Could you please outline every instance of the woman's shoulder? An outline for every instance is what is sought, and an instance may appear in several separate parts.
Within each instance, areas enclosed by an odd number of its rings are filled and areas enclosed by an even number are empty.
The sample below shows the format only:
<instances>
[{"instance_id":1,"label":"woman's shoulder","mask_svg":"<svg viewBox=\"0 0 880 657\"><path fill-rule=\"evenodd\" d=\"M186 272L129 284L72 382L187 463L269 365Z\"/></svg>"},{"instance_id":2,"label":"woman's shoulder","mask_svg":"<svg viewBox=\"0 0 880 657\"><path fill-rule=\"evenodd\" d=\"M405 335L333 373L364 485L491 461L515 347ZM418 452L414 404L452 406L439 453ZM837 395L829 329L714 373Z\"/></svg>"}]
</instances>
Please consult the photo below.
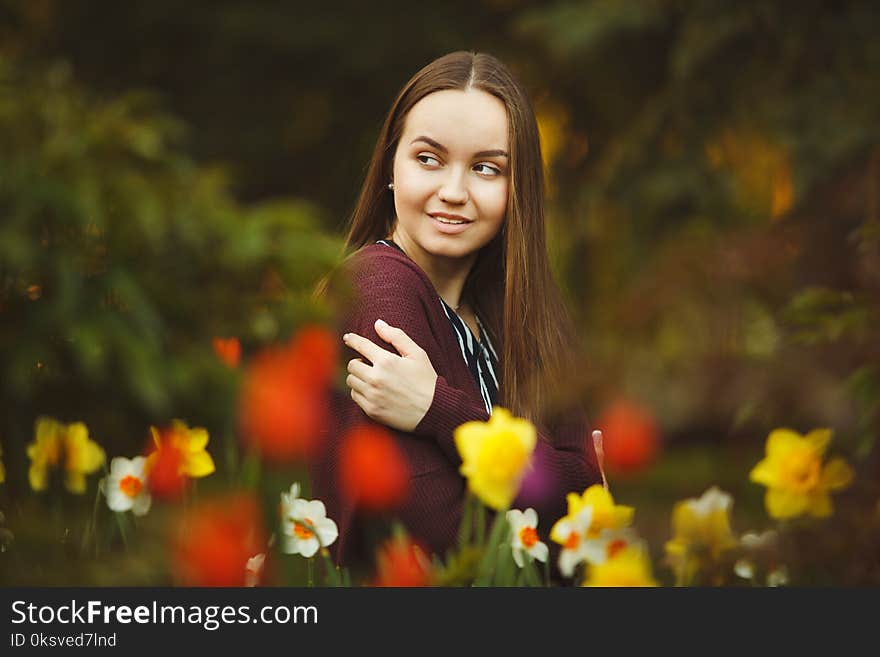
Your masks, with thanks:
<instances>
[{"instance_id":1,"label":"woman's shoulder","mask_svg":"<svg viewBox=\"0 0 880 657\"><path fill-rule=\"evenodd\" d=\"M402 252L392 247L379 243L363 246L346 259L346 269L359 289L392 286L396 287L400 286L415 292L431 293L433 287L421 268Z\"/></svg>"}]
</instances>

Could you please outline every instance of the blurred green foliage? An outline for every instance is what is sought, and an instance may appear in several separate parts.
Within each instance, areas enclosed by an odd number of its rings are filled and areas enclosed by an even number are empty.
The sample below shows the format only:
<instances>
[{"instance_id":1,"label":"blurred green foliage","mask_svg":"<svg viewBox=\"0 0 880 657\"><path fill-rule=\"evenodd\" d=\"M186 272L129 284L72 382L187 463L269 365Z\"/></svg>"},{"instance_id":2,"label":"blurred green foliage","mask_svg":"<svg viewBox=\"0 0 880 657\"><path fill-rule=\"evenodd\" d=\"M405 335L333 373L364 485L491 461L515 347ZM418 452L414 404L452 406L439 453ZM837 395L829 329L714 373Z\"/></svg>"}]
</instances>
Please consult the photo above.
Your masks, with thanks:
<instances>
[{"instance_id":1,"label":"blurred green foliage","mask_svg":"<svg viewBox=\"0 0 880 657\"><path fill-rule=\"evenodd\" d=\"M111 456L141 451L148 437L147 427L179 416L214 430L226 430L235 420L235 375L212 353L213 336L237 336L247 348L287 337L296 324L327 315L309 299L313 286L339 256L340 242L319 229L318 209L303 201L277 199L246 207L231 198L221 170L196 164L177 145L182 126L157 108L155 99L136 93L98 101L77 83L64 63L30 69L0 58L0 207L4 216L0 233L0 413L5 462L24 462L23 445L32 438L34 417L45 413L67 421L84 420ZM8 486L26 486L23 467L9 468Z\"/></svg>"}]
</instances>

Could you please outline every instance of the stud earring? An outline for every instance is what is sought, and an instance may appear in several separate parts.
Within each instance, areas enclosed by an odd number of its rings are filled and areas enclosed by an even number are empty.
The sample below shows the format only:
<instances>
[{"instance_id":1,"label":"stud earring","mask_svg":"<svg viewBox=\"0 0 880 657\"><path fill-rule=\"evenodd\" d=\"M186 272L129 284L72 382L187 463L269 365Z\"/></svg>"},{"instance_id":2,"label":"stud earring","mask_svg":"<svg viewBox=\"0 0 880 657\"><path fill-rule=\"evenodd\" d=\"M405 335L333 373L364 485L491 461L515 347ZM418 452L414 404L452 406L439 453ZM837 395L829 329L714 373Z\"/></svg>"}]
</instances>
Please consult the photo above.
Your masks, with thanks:
<instances>
[{"instance_id":1,"label":"stud earring","mask_svg":"<svg viewBox=\"0 0 880 657\"><path fill-rule=\"evenodd\" d=\"M388 188L389 190L393 190L394 188L394 183L392 182L388 184Z\"/></svg>"}]
</instances>

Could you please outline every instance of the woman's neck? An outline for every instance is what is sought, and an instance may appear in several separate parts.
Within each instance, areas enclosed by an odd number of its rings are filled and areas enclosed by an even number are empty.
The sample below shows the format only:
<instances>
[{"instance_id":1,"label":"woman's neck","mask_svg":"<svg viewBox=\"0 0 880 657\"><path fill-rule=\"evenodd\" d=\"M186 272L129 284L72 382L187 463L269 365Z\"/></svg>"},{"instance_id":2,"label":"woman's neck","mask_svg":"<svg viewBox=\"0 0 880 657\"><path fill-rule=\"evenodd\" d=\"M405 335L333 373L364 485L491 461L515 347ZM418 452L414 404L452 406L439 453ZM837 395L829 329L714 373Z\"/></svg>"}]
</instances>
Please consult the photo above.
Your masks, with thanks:
<instances>
[{"instance_id":1,"label":"woman's neck","mask_svg":"<svg viewBox=\"0 0 880 657\"><path fill-rule=\"evenodd\" d=\"M442 299L451 307L458 310L462 303L462 292L468 275L476 259L476 253L460 258L438 256L427 252L395 230L391 238L425 273Z\"/></svg>"}]
</instances>

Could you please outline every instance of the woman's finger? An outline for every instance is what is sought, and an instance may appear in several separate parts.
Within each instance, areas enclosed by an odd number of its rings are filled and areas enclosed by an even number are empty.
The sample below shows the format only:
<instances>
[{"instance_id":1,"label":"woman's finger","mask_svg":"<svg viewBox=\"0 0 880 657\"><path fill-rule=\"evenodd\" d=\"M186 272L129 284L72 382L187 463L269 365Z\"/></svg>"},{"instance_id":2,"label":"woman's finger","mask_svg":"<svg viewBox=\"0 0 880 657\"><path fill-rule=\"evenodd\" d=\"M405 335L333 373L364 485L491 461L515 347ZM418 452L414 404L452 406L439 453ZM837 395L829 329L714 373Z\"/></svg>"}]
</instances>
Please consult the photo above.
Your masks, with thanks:
<instances>
[{"instance_id":1,"label":"woman's finger","mask_svg":"<svg viewBox=\"0 0 880 657\"><path fill-rule=\"evenodd\" d=\"M375 330L379 336L397 349L401 356L406 357L422 351L421 347L408 336L402 329L390 326L380 318L375 323Z\"/></svg>"},{"instance_id":2,"label":"woman's finger","mask_svg":"<svg viewBox=\"0 0 880 657\"><path fill-rule=\"evenodd\" d=\"M355 389L351 389L351 397L356 404L369 416L371 416L371 411L372 407L364 396Z\"/></svg>"},{"instance_id":3,"label":"woman's finger","mask_svg":"<svg viewBox=\"0 0 880 657\"><path fill-rule=\"evenodd\" d=\"M370 387L368 383L359 378L353 374L349 374L346 379L346 385L351 389L356 391L363 396L367 395Z\"/></svg>"},{"instance_id":4,"label":"woman's finger","mask_svg":"<svg viewBox=\"0 0 880 657\"><path fill-rule=\"evenodd\" d=\"M364 362L364 360L360 358L349 360L347 369L349 373L368 383L372 382L374 374L373 367Z\"/></svg>"},{"instance_id":5,"label":"woman's finger","mask_svg":"<svg viewBox=\"0 0 880 657\"><path fill-rule=\"evenodd\" d=\"M372 363L376 363L378 359L384 355L388 355L391 353L377 345L367 338L354 333L348 333L343 336L344 343L368 359Z\"/></svg>"}]
</instances>

